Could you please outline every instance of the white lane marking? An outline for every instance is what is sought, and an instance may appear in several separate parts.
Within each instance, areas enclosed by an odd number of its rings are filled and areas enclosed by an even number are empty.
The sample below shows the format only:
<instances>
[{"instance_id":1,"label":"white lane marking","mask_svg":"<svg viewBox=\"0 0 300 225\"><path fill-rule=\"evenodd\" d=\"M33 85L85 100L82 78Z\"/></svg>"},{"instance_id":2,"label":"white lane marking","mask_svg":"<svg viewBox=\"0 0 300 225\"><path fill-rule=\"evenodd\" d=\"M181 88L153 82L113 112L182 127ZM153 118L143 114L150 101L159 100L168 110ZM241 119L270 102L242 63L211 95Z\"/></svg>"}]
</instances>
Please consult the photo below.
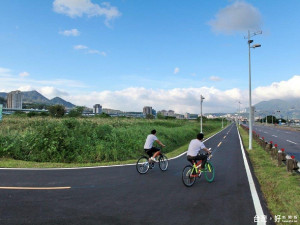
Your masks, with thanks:
<instances>
[{"instance_id":1,"label":"white lane marking","mask_svg":"<svg viewBox=\"0 0 300 225\"><path fill-rule=\"evenodd\" d=\"M271 136L277 137L279 136L273 135Z\"/></svg>"},{"instance_id":2,"label":"white lane marking","mask_svg":"<svg viewBox=\"0 0 300 225\"><path fill-rule=\"evenodd\" d=\"M248 162L246 158L245 151L242 142L240 134L238 128L237 129L238 133L240 142L241 149L243 157L245 167L247 176L253 201L255 209L256 215L265 215L262 208L256 189L251 172L249 166ZM257 224L260 225L266 225L266 222L261 222L263 221L258 220Z\"/></svg>"},{"instance_id":3,"label":"white lane marking","mask_svg":"<svg viewBox=\"0 0 300 225\"><path fill-rule=\"evenodd\" d=\"M4 189L17 190L58 190L67 189L71 189L71 187L0 187L0 189Z\"/></svg>"},{"instance_id":4,"label":"white lane marking","mask_svg":"<svg viewBox=\"0 0 300 225\"><path fill-rule=\"evenodd\" d=\"M267 134L269 132L263 132Z\"/></svg>"},{"instance_id":5,"label":"white lane marking","mask_svg":"<svg viewBox=\"0 0 300 225\"><path fill-rule=\"evenodd\" d=\"M135 164L137 163L134 163L130 164L124 164L116 165L100 166L86 167L82 167L64 168L0 168L0 170L67 170L84 169L102 168L118 167L127 166L137 165ZM205 142L210 139L224 130L229 127L230 126L226 127L217 133L206 139L202 142ZM169 159L167 160L172 160L180 157L185 154L186 154L187 151L184 152L177 156ZM228 132L229 133L230 129Z\"/></svg>"},{"instance_id":6,"label":"white lane marking","mask_svg":"<svg viewBox=\"0 0 300 225\"><path fill-rule=\"evenodd\" d=\"M286 140L286 141L297 145L298 144L294 142L289 140Z\"/></svg>"}]
</instances>

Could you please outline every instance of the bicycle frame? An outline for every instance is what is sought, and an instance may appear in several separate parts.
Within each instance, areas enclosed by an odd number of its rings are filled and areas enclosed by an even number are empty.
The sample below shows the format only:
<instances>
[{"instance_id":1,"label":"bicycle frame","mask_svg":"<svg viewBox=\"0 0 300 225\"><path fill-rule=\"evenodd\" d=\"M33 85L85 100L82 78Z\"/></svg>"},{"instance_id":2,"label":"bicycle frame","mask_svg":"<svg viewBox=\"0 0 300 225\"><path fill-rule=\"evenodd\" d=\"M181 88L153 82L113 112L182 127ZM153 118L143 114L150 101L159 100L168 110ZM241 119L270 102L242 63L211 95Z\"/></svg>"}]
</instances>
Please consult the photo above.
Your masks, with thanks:
<instances>
[{"instance_id":1,"label":"bicycle frame","mask_svg":"<svg viewBox=\"0 0 300 225\"><path fill-rule=\"evenodd\" d=\"M201 166L202 162L202 160L199 160L196 164L195 160L193 163L193 167L191 173L191 175L189 176L194 177L198 177L199 173L200 175L201 170L198 168Z\"/></svg>"},{"instance_id":2,"label":"bicycle frame","mask_svg":"<svg viewBox=\"0 0 300 225\"><path fill-rule=\"evenodd\" d=\"M191 176L192 177L196 177L200 174L201 170L202 169L199 169L202 163L202 160L200 160L196 163L193 159L193 165L192 165L193 167L191 173L190 177ZM210 172L212 171L210 166L211 165L207 164L208 168L207 167L209 173ZM211 159L212 155L210 155L207 157L207 161L209 161ZM196 174L193 174L194 173Z\"/></svg>"}]
</instances>

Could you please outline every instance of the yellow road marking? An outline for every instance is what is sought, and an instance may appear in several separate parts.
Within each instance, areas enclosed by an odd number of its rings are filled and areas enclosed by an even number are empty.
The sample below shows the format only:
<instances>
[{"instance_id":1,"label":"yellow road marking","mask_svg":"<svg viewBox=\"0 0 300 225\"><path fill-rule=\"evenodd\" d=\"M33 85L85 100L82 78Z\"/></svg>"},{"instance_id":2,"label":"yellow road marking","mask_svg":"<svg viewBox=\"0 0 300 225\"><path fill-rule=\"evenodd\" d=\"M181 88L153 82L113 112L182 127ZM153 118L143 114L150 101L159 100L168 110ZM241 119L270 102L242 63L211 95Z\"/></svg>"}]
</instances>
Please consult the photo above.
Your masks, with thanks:
<instances>
[{"instance_id":1,"label":"yellow road marking","mask_svg":"<svg viewBox=\"0 0 300 225\"><path fill-rule=\"evenodd\" d=\"M4 189L17 190L54 190L67 189L71 189L71 187L0 187L0 189Z\"/></svg>"},{"instance_id":2,"label":"yellow road marking","mask_svg":"<svg viewBox=\"0 0 300 225\"><path fill-rule=\"evenodd\" d=\"M219 147L222 143L223 142L220 142L217 147Z\"/></svg>"}]
</instances>

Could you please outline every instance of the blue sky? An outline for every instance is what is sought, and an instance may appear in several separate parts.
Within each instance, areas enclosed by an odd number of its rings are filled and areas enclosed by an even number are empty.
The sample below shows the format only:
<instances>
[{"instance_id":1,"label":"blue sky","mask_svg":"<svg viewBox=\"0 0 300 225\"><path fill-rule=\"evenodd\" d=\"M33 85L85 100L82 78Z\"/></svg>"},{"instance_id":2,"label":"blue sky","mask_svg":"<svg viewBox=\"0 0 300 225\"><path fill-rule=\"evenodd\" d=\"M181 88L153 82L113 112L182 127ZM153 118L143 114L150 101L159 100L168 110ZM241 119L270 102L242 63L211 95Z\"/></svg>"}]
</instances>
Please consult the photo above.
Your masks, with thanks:
<instances>
[{"instance_id":1,"label":"blue sky","mask_svg":"<svg viewBox=\"0 0 300 225\"><path fill-rule=\"evenodd\" d=\"M192 0L153 0L149 1L135 0L104 1L96 0L31 0L27 1L13 0L1 0L0 5L0 91L6 92L18 89L23 91L37 90L49 98L59 96L76 104L88 106L99 103L105 108L112 108L128 111L141 111L143 106L150 105L157 110L172 109L179 113L199 113L199 97L201 93L206 97L203 106L205 112L228 112L237 111L238 101L242 101L242 107L248 107L248 52L247 41L244 37L249 29L253 31L262 30L264 34L253 37L255 43L260 43L263 47L251 50L253 103L276 98L300 98L300 72L299 17L300 1L294 0L284 1L249 1L215 0L210 1Z\"/></svg>"}]
</instances>

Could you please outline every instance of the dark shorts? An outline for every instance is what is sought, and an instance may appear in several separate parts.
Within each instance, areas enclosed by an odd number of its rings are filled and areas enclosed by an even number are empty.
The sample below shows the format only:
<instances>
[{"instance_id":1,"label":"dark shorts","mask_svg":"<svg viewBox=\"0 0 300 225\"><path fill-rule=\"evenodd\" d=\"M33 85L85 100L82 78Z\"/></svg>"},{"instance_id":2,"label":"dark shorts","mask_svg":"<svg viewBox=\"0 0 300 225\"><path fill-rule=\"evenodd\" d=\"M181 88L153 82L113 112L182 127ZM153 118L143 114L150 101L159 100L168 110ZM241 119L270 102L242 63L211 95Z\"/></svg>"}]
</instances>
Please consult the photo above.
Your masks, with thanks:
<instances>
[{"instance_id":1,"label":"dark shorts","mask_svg":"<svg viewBox=\"0 0 300 225\"><path fill-rule=\"evenodd\" d=\"M198 160L202 160L201 166L203 169L207 160L207 155L205 154L199 154L196 156L191 156L187 155L187 160L193 164L193 161L197 162Z\"/></svg>"},{"instance_id":2,"label":"dark shorts","mask_svg":"<svg viewBox=\"0 0 300 225\"><path fill-rule=\"evenodd\" d=\"M155 147L150 148L152 149L144 149L145 151L149 156L150 157L152 157L155 152L160 151L160 149Z\"/></svg>"}]
</instances>

